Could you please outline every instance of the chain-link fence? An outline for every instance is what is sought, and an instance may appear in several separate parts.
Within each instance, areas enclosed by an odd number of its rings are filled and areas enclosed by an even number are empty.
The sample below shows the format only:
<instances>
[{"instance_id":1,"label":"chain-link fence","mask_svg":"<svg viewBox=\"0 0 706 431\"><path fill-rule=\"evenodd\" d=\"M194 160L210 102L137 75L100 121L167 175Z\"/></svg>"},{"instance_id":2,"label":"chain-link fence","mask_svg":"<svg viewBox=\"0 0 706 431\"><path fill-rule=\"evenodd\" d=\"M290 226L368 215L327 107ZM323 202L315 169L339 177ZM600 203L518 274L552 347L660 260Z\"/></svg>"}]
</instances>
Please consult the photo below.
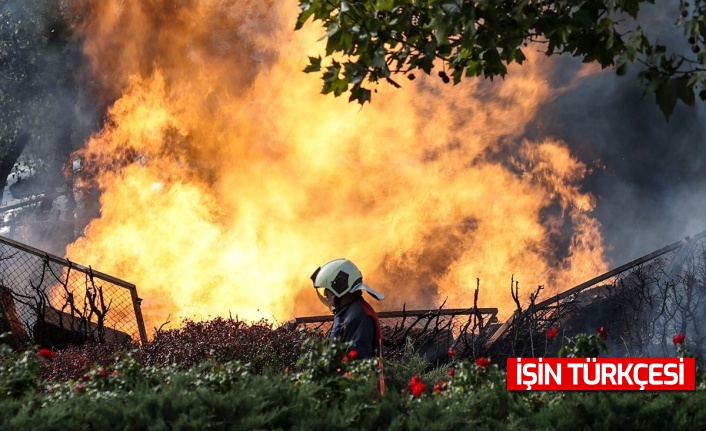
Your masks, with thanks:
<instances>
[{"instance_id":1,"label":"chain-link fence","mask_svg":"<svg viewBox=\"0 0 706 431\"><path fill-rule=\"evenodd\" d=\"M11 332L10 343L19 346L30 343L57 348L93 342L112 342L147 341L145 329L135 285L126 282L64 259L0 236L0 333Z\"/></svg>"},{"instance_id":2,"label":"chain-link fence","mask_svg":"<svg viewBox=\"0 0 706 431\"><path fill-rule=\"evenodd\" d=\"M675 352L673 336L685 333L688 347L696 357L706 358L706 231L677 242L623 265L541 302L530 301L523 309L519 309L495 331L485 347L487 352L498 357L554 356L570 337L578 333L595 334L599 326L608 332L607 342L610 356L631 356L656 357L673 356ZM547 338L547 331L556 326L560 335L555 339Z\"/></svg>"}]
</instances>

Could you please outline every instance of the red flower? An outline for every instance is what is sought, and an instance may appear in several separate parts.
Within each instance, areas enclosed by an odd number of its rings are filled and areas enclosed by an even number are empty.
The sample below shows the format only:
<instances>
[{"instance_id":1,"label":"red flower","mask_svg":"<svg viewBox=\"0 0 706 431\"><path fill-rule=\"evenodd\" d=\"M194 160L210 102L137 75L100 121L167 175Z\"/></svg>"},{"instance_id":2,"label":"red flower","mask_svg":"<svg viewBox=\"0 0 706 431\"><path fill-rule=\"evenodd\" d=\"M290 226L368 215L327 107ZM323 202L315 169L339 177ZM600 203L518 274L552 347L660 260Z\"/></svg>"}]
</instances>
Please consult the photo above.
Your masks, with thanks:
<instances>
[{"instance_id":1,"label":"red flower","mask_svg":"<svg viewBox=\"0 0 706 431\"><path fill-rule=\"evenodd\" d=\"M354 360L358 358L359 357L359 353L355 350L350 350L347 354L349 358Z\"/></svg>"},{"instance_id":2,"label":"red flower","mask_svg":"<svg viewBox=\"0 0 706 431\"><path fill-rule=\"evenodd\" d=\"M349 362L349 357L348 355L344 355L342 359L342 362L347 363Z\"/></svg>"},{"instance_id":3,"label":"red flower","mask_svg":"<svg viewBox=\"0 0 706 431\"><path fill-rule=\"evenodd\" d=\"M680 333L673 338L673 342L675 345L678 344L682 344L685 340L685 335L681 333Z\"/></svg>"},{"instance_id":4,"label":"red flower","mask_svg":"<svg viewBox=\"0 0 706 431\"><path fill-rule=\"evenodd\" d=\"M476 364L479 367L485 368L490 366L491 364L491 362L489 358L483 357L482 356L478 358L477 357Z\"/></svg>"},{"instance_id":5,"label":"red flower","mask_svg":"<svg viewBox=\"0 0 706 431\"><path fill-rule=\"evenodd\" d=\"M455 376L455 370L454 368L450 368L447 373L448 376L453 377Z\"/></svg>"},{"instance_id":6,"label":"red flower","mask_svg":"<svg viewBox=\"0 0 706 431\"><path fill-rule=\"evenodd\" d=\"M457 352L455 349L451 348L449 348L448 351L448 356L451 358L455 357L455 356Z\"/></svg>"},{"instance_id":7,"label":"red flower","mask_svg":"<svg viewBox=\"0 0 706 431\"><path fill-rule=\"evenodd\" d=\"M76 391L81 392L85 390L85 387L82 385L77 385L75 388Z\"/></svg>"},{"instance_id":8,"label":"red flower","mask_svg":"<svg viewBox=\"0 0 706 431\"><path fill-rule=\"evenodd\" d=\"M48 349L44 348L43 348L38 351L38 355L41 357L51 361L52 360L56 357L56 353Z\"/></svg>"},{"instance_id":9,"label":"red flower","mask_svg":"<svg viewBox=\"0 0 706 431\"><path fill-rule=\"evenodd\" d=\"M437 382L434 386L434 392L436 393L440 393L445 390L446 390L447 386L447 383L444 381L439 381L441 382Z\"/></svg>"},{"instance_id":10,"label":"red flower","mask_svg":"<svg viewBox=\"0 0 706 431\"><path fill-rule=\"evenodd\" d=\"M409 387L411 392L414 397L420 397L426 390L426 386L418 375L414 375L411 379L409 383Z\"/></svg>"},{"instance_id":11,"label":"red flower","mask_svg":"<svg viewBox=\"0 0 706 431\"><path fill-rule=\"evenodd\" d=\"M604 327L600 326L602 327L597 328L597 331L600 338L605 339L608 337L607 331L606 331Z\"/></svg>"},{"instance_id":12,"label":"red flower","mask_svg":"<svg viewBox=\"0 0 706 431\"><path fill-rule=\"evenodd\" d=\"M555 327L551 327L547 332L547 338L552 339L554 339L558 334L558 329Z\"/></svg>"},{"instance_id":13,"label":"red flower","mask_svg":"<svg viewBox=\"0 0 706 431\"><path fill-rule=\"evenodd\" d=\"M426 390L426 385L422 384L415 385L410 388L411 392L414 397L420 397Z\"/></svg>"}]
</instances>

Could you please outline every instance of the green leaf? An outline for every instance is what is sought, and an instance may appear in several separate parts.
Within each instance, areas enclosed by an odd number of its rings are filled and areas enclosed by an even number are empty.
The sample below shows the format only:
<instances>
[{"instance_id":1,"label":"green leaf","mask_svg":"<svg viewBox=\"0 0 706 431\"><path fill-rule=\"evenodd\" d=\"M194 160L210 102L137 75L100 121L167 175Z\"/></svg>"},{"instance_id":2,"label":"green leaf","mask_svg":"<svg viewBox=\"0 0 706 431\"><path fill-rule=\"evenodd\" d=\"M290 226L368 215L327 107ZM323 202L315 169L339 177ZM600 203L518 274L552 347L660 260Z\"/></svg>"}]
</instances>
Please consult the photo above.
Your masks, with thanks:
<instances>
[{"instance_id":1,"label":"green leaf","mask_svg":"<svg viewBox=\"0 0 706 431\"><path fill-rule=\"evenodd\" d=\"M390 11L394 8L395 4L395 0L377 0L375 4L375 5L374 9L378 11Z\"/></svg>"},{"instance_id":2,"label":"green leaf","mask_svg":"<svg viewBox=\"0 0 706 431\"><path fill-rule=\"evenodd\" d=\"M706 46L702 45L701 45L700 49L697 55L697 60L700 64L705 65L706 65Z\"/></svg>"},{"instance_id":3,"label":"green leaf","mask_svg":"<svg viewBox=\"0 0 706 431\"><path fill-rule=\"evenodd\" d=\"M667 119L671 116L677 101L677 94L673 85L671 85L671 79L658 86L655 92L656 96L656 100L659 107Z\"/></svg>"},{"instance_id":4,"label":"green leaf","mask_svg":"<svg viewBox=\"0 0 706 431\"><path fill-rule=\"evenodd\" d=\"M623 61L618 64L616 68L616 74L619 76L625 76L628 70L628 65L627 63Z\"/></svg>"},{"instance_id":5,"label":"green leaf","mask_svg":"<svg viewBox=\"0 0 706 431\"><path fill-rule=\"evenodd\" d=\"M334 23L327 31L327 33L326 56L331 56L332 53L342 50L342 43L341 43L343 32L339 31L340 27Z\"/></svg>"},{"instance_id":6,"label":"green leaf","mask_svg":"<svg viewBox=\"0 0 706 431\"><path fill-rule=\"evenodd\" d=\"M454 84L458 84L461 80L463 75L463 68L459 67L460 68L456 68L452 74L452 76Z\"/></svg>"},{"instance_id":7,"label":"green leaf","mask_svg":"<svg viewBox=\"0 0 706 431\"><path fill-rule=\"evenodd\" d=\"M685 75L671 80L674 90L678 98L683 101L686 105L694 107L695 103L695 95L693 87L689 85L689 75Z\"/></svg>"},{"instance_id":8,"label":"green leaf","mask_svg":"<svg viewBox=\"0 0 706 431\"><path fill-rule=\"evenodd\" d=\"M349 102L357 101L359 104L363 105L366 101L369 102L371 101L371 91L362 87L358 85L354 85L350 92Z\"/></svg>"},{"instance_id":9,"label":"green leaf","mask_svg":"<svg viewBox=\"0 0 706 431\"><path fill-rule=\"evenodd\" d=\"M514 61L518 63L518 64L522 64L526 59L526 57L521 49L516 49L513 54L514 54Z\"/></svg>"},{"instance_id":10,"label":"green leaf","mask_svg":"<svg viewBox=\"0 0 706 431\"><path fill-rule=\"evenodd\" d=\"M313 57L309 56L309 65L307 65L303 71L306 73L316 72L320 71L321 67L321 62L322 60L320 56L316 57Z\"/></svg>"},{"instance_id":11,"label":"green leaf","mask_svg":"<svg viewBox=\"0 0 706 431\"><path fill-rule=\"evenodd\" d=\"M376 68L382 68L386 66L386 52L383 48L379 48L373 53L372 60L372 66Z\"/></svg>"},{"instance_id":12,"label":"green leaf","mask_svg":"<svg viewBox=\"0 0 706 431\"><path fill-rule=\"evenodd\" d=\"M455 0L445 0L447 1L443 1L441 6L442 10L451 16L455 16L459 14L461 10L460 9L459 2Z\"/></svg>"},{"instance_id":13,"label":"green leaf","mask_svg":"<svg viewBox=\"0 0 706 431\"><path fill-rule=\"evenodd\" d=\"M632 18L636 18L639 11L640 5L642 2L646 2L653 3L653 0L623 0L621 6L622 9L629 14Z\"/></svg>"},{"instance_id":14,"label":"green leaf","mask_svg":"<svg viewBox=\"0 0 706 431\"><path fill-rule=\"evenodd\" d=\"M466 65L466 77L474 77L479 76L482 72L482 66L480 62L478 61L469 61Z\"/></svg>"},{"instance_id":15,"label":"green leaf","mask_svg":"<svg viewBox=\"0 0 706 431\"><path fill-rule=\"evenodd\" d=\"M306 3L302 1L300 4L302 11L299 15L295 26L295 30L301 29L311 15L312 16L318 9L319 2L315 2L310 2Z\"/></svg>"},{"instance_id":16,"label":"green leaf","mask_svg":"<svg viewBox=\"0 0 706 431\"><path fill-rule=\"evenodd\" d=\"M346 79L342 79L337 77L329 81L324 83L324 88L322 92L324 94L333 93L336 98L346 91L348 85L348 81Z\"/></svg>"},{"instance_id":17,"label":"green leaf","mask_svg":"<svg viewBox=\"0 0 706 431\"><path fill-rule=\"evenodd\" d=\"M442 44L447 43L447 38L450 30L448 24L445 19L444 15L436 15L429 24L428 28L433 31L435 37L438 45Z\"/></svg>"},{"instance_id":18,"label":"green leaf","mask_svg":"<svg viewBox=\"0 0 706 431\"><path fill-rule=\"evenodd\" d=\"M332 65L327 68L323 75L324 85L322 91L323 94L333 93L337 97L341 95L348 88L348 77L340 78L341 64L334 61Z\"/></svg>"},{"instance_id":19,"label":"green leaf","mask_svg":"<svg viewBox=\"0 0 706 431\"><path fill-rule=\"evenodd\" d=\"M334 22L327 29L326 33L326 37L330 38L338 33L341 30L340 25Z\"/></svg>"}]
</instances>

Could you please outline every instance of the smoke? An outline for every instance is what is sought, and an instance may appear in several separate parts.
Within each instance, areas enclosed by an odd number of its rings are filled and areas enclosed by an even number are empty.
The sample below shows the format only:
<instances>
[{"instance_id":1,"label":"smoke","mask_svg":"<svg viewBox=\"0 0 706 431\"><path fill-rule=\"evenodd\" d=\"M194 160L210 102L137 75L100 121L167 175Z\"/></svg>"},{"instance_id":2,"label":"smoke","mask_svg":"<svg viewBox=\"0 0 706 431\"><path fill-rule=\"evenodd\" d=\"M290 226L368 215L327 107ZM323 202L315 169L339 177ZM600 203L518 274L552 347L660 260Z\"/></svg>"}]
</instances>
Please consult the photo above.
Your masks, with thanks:
<instances>
[{"instance_id":1,"label":"smoke","mask_svg":"<svg viewBox=\"0 0 706 431\"><path fill-rule=\"evenodd\" d=\"M75 239L76 233L71 227L81 223L73 220L66 225L62 222L73 215L67 199L62 170L71 151L79 148L96 128L100 109L87 97L82 74L82 57L79 44L69 38L68 17L62 1L22 1L8 0L0 4L0 157L0 174L9 186L2 191L3 204L15 205L23 199L39 196L47 197L41 204L3 212L2 233L52 253L63 254L67 243ZM48 198L63 194L61 204ZM53 220L62 219L55 226Z\"/></svg>"},{"instance_id":2,"label":"smoke","mask_svg":"<svg viewBox=\"0 0 706 431\"><path fill-rule=\"evenodd\" d=\"M654 94L645 96L635 81L641 66L635 65L625 77L619 77L611 70L581 76L575 85L543 105L540 125L530 134L556 136L570 144L573 152L594 171L584 183L585 190L598 198L595 215L599 221L606 245L606 256L612 266L616 266L706 229L706 146L703 139L706 128L706 104L697 98L696 107L687 107L680 101L668 120L657 107ZM679 16L679 3L660 1L655 4L642 6L640 22L647 36L676 52L692 53L687 38L674 24ZM557 58L552 81L562 83L574 75L579 62L572 58Z\"/></svg>"},{"instance_id":3,"label":"smoke","mask_svg":"<svg viewBox=\"0 0 706 431\"><path fill-rule=\"evenodd\" d=\"M595 215L601 222L601 229L607 244L607 257L614 266L639 257L673 242L706 229L706 148L703 141L706 125L702 102L695 109L679 104L669 120L660 112L652 96L643 97L632 76L620 79L609 72L583 78L574 89L563 93L544 107L544 116L540 133L558 137L571 144L572 148L593 171L584 184L586 190L598 198Z\"/></svg>"}]
</instances>

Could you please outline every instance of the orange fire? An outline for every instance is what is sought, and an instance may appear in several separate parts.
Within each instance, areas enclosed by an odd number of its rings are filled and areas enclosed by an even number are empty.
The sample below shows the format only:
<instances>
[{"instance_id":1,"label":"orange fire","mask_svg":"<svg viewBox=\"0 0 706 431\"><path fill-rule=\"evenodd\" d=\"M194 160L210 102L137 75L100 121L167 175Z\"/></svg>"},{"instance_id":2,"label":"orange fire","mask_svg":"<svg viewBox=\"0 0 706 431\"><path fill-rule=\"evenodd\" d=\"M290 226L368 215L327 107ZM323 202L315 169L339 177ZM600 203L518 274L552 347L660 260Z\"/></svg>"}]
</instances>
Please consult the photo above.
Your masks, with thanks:
<instances>
[{"instance_id":1,"label":"orange fire","mask_svg":"<svg viewBox=\"0 0 706 431\"><path fill-rule=\"evenodd\" d=\"M539 106L559 91L543 80L550 63L536 55L501 82L470 80L454 87L431 77L407 82L398 90L382 84L364 109L341 98L319 95L319 77L302 73L308 56L322 52L321 31L312 25L295 33L296 1L281 2L204 0L178 3L169 1L73 0L84 15L80 27L97 82L107 100L113 100L105 127L88 141L80 154L87 166L98 171L96 181L101 190L101 214L66 251L69 258L137 284L148 331L168 321L176 327L182 318L202 319L231 315L250 320L265 318L278 323L299 315L326 313L310 286L309 276L322 262L342 256L357 262L368 283L388 296L378 309L435 307L446 301L446 307L470 307L477 279L481 279L481 306L499 307L503 316L515 309L508 290L513 276L525 294L544 284L546 294L563 290L606 270L598 222L591 215L596 201L579 188L588 168L572 156L566 143L548 138L536 143L521 138L537 119Z\"/></svg>"}]
</instances>

